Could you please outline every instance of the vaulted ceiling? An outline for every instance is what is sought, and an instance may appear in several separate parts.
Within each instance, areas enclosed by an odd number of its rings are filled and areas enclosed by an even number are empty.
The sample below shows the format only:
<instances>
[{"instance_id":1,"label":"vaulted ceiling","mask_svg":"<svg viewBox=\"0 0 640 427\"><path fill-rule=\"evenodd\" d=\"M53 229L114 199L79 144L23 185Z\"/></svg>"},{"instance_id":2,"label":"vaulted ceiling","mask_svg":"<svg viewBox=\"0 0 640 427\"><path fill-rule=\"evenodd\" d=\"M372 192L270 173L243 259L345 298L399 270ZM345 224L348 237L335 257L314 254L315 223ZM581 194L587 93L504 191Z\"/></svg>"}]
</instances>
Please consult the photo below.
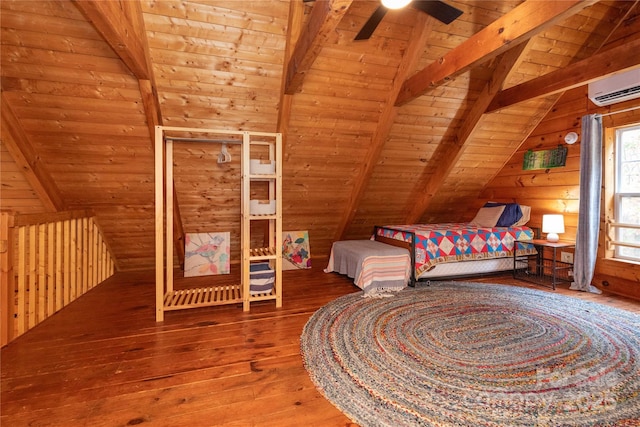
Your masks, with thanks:
<instances>
[{"instance_id":1,"label":"vaulted ceiling","mask_svg":"<svg viewBox=\"0 0 640 427\"><path fill-rule=\"evenodd\" d=\"M355 36L380 3L376 0L285 1L277 0L174 1L4 0L0 3L2 34L2 173L2 208L22 213L93 209L121 269L152 268L154 251L153 180L153 130L156 124L214 129L282 132L284 140L283 189L284 229L309 231L312 254L326 255L333 240L366 237L374 224L468 220L469 208L487 183L495 176L564 92L616 72L640 66L640 11L636 1L448 1L464 13L448 26L413 8L387 12L370 39L355 41ZM240 163L216 164L219 147L190 143L177 147L174 160L177 209L182 225L176 232L231 231L235 256L239 251ZM232 158L239 159L238 147L230 147Z\"/></svg>"}]
</instances>

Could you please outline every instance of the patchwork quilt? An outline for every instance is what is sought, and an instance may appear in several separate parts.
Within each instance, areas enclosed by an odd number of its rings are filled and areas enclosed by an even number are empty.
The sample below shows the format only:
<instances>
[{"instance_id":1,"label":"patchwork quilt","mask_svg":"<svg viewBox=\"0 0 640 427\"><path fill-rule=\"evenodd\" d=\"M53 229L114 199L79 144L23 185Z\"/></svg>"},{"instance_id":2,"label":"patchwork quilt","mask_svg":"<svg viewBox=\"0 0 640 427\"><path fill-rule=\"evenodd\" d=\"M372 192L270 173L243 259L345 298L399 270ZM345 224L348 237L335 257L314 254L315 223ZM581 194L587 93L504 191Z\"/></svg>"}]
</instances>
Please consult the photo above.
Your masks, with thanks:
<instances>
[{"instance_id":1,"label":"patchwork quilt","mask_svg":"<svg viewBox=\"0 0 640 427\"><path fill-rule=\"evenodd\" d=\"M471 223L442 223L436 224L400 225L386 226L377 230L379 235L404 241L410 241L412 231L416 237L416 248L415 259L416 277L440 263L475 260L494 258L512 257L513 253L515 240L534 239L534 231L528 227L480 227ZM518 255L535 254L536 252L532 245L519 245L516 249Z\"/></svg>"}]
</instances>

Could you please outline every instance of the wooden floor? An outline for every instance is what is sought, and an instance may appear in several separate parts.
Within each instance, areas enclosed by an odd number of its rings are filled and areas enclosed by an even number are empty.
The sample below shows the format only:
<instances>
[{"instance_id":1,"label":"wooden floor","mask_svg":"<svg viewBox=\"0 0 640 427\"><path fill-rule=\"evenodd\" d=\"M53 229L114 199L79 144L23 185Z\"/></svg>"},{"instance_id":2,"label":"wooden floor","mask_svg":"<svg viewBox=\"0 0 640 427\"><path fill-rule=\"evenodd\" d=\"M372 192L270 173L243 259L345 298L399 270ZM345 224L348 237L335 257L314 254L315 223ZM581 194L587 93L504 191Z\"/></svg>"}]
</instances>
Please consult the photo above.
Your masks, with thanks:
<instances>
[{"instance_id":1,"label":"wooden floor","mask_svg":"<svg viewBox=\"0 0 640 427\"><path fill-rule=\"evenodd\" d=\"M299 350L299 339L303 326L314 311L336 297L359 290L344 276L323 273L320 266L312 269L284 272L284 304L277 310L273 302L254 304L248 314L238 305L169 312L163 324L156 324L154 314L154 272L118 274L1 350L1 408L0 425L5 426L127 426L140 424L158 426L343 426L354 425L318 393L304 370ZM564 293L640 313L640 302L611 296L595 295L559 289L556 293ZM514 284L514 280L508 275L480 279L486 282ZM517 285L544 289L518 281Z\"/></svg>"}]
</instances>

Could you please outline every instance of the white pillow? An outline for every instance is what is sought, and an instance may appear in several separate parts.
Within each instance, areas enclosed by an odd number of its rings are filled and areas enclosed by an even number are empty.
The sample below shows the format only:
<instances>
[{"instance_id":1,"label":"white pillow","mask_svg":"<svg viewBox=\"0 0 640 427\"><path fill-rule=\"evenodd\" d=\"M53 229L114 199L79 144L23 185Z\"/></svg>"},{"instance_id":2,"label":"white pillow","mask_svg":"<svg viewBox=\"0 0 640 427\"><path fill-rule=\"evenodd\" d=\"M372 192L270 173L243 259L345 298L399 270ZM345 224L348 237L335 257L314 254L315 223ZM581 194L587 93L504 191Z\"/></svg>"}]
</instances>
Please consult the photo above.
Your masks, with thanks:
<instances>
[{"instance_id":1,"label":"white pillow","mask_svg":"<svg viewBox=\"0 0 640 427\"><path fill-rule=\"evenodd\" d=\"M482 207L477 213L475 217L471 222L481 227L495 227L506 206L502 205L501 206L489 207Z\"/></svg>"},{"instance_id":2,"label":"white pillow","mask_svg":"<svg viewBox=\"0 0 640 427\"><path fill-rule=\"evenodd\" d=\"M531 206L520 205L520 206L522 213L522 217L512 226L517 227L524 226L530 220Z\"/></svg>"}]
</instances>

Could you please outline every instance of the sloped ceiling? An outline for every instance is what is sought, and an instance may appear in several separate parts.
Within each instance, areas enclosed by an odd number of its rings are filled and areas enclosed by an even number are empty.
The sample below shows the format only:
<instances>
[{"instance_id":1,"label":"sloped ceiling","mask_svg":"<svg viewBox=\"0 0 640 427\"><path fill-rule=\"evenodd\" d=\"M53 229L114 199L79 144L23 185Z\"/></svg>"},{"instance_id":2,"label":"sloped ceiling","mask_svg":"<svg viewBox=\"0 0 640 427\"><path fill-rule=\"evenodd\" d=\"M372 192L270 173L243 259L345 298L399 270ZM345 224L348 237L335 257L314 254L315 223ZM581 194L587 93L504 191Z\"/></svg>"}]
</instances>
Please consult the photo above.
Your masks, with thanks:
<instances>
[{"instance_id":1,"label":"sloped ceiling","mask_svg":"<svg viewBox=\"0 0 640 427\"><path fill-rule=\"evenodd\" d=\"M534 2L510 1L449 1L464 14L447 26L414 9L389 11L369 41L352 40L379 3L375 0L287 1L274 0L160 1L120 2L5 0L0 3L2 31L2 207L17 212L93 209L122 270L153 268L154 243L153 190L153 127L159 125L284 133L283 223L286 230L309 230L312 255L326 255L334 239L366 237L374 224L469 220L479 194L565 90L621 70L640 66L637 53L640 34L637 2L593 1ZM237 147L229 147L234 163L217 165L218 146L191 143L175 148L175 180L179 232L232 231L232 258L239 253L240 174ZM624 27L624 39L614 37Z\"/></svg>"}]
</instances>

